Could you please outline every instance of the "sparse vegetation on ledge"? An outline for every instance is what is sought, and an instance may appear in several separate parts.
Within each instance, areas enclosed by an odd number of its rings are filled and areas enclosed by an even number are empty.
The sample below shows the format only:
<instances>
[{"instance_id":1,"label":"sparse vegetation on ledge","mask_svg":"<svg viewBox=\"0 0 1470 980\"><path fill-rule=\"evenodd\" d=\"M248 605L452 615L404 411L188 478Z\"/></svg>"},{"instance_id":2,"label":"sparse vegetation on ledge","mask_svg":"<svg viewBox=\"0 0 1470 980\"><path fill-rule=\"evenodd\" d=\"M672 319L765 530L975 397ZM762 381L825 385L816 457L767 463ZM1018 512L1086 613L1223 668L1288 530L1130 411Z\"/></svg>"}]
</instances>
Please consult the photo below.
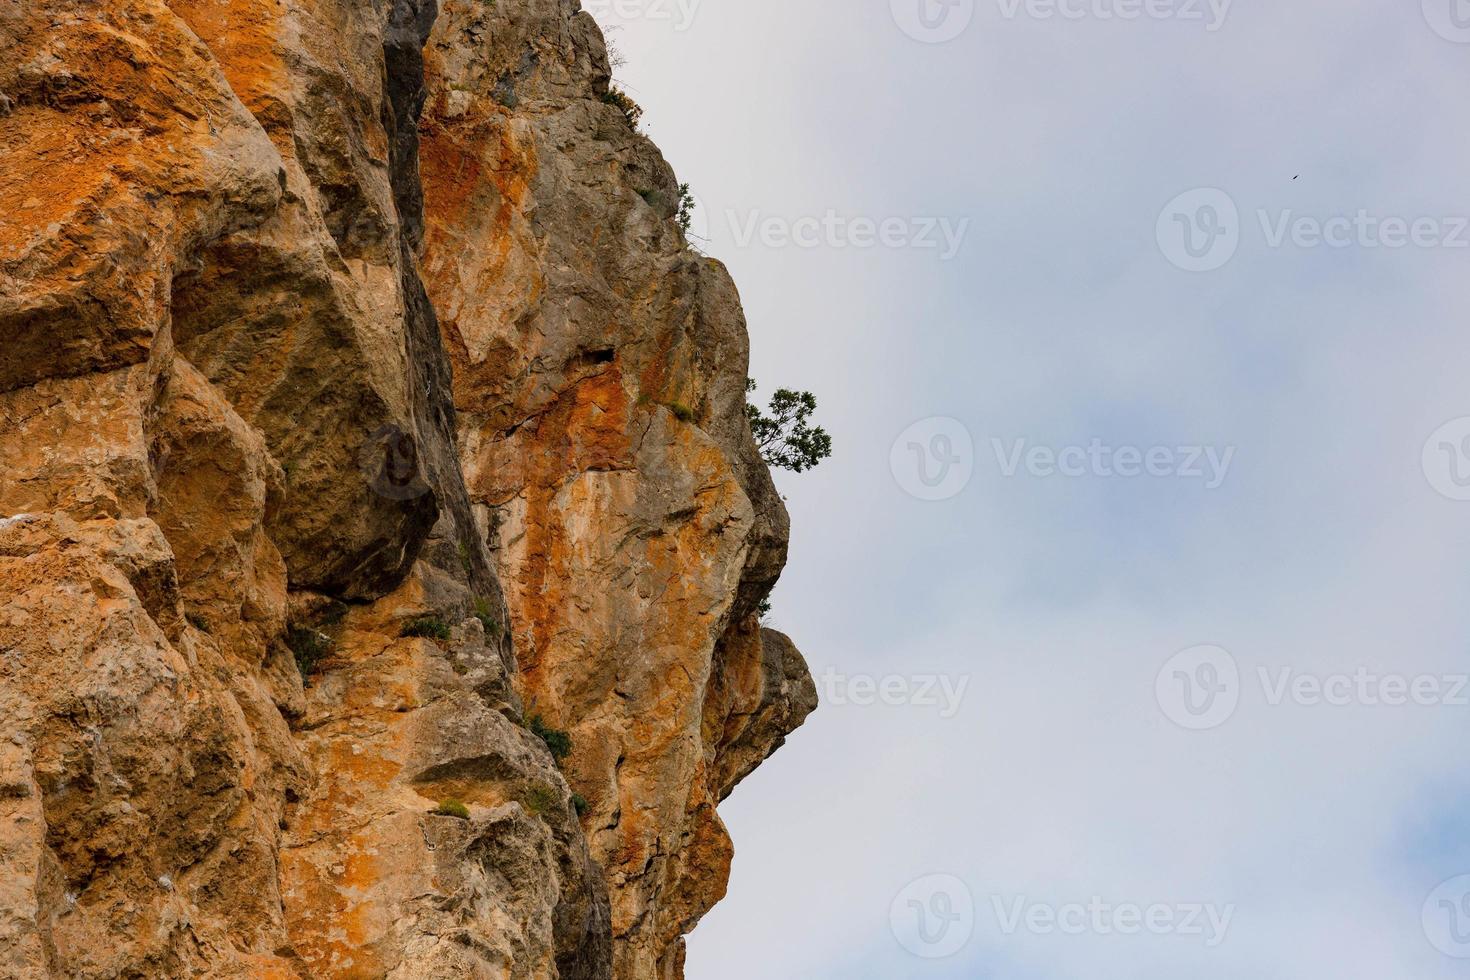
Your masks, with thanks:
<instances>
[{"instance_id":1,"label":"sparse vegetation on ledge","mask_svg":"<svg viewBox=\"0 0 1470 980\"><path fill-rule=\"evenodd\" d=\"M412 620L403 626L400 632L400 637L426 638L443 642L449 640L451 633L449 625L439 618L432 616L423 616Z\"/></svg>"},{"instance_id":2,"label":"sparse vegetation on ledge","mask_svg":"<svg viewBox=\"0 0 1470 980\"><path fill-rule=\"evenodd\" d=\"M540 715L532 712L526 719L526 727L544 742L557 762L561 762L570 755L572 748L572 740L569 733L546 725Z\"/></svg>"},{"instance_id":3,"label":"sparse vegetation on ledge","mask_svg":"<svg viewBox=\"0 0 1470 980\"><path fill-rule=\"evenodd\" d=\"M643 108L625 92L616 86L612 86L602 98L603 102L619 109L627 119L631 126L637 128L644 112Z\"/></svg>"},{"instance_id":4,"label":"sparse vegetation on ledge","mask_svg":"<svg viewBox=\"0 0 1470 980\"><path fill-rule=\"evenodd\" d=\"M555 788L545 783L533 782L526 785L523 789L518 799L530 814L539 817L558 808L561 802L560 797Z\"/></svg>"},{"instance_id":5,"label":"sparse vegetation on ledge","mask_svg":"<svg viewBox=\"0 0 1470 980\"><path fill-rule=\"evenodd\" d=\"M316 630L304 627L294 626L287 631L286 642L293 655L299 671L304 681L316 673L322 662L330 653L333 644L330 638Z\"/></svg>"},{"instance_id":6,"label":"sparse vegetation on ledge","mask_svg":"<svg viewBox=\"0 0 1470 980\"><path fill-rule=\"evenodd\" d=\"M502 630L501 624L494 618L488 601L482 598L475 600L475 609L473 614L481 623L487 637L498 638Z\"/></svg>"},{"instance_id":7,"label":"sparse vegetation on ledge","mask_svg":"<svg viewBox=\"0 0 1470 980\"><path fill-rule=\"evenodd\" d=\"M470 816L467 806L458 799L450 798L440 802L433 812L437 815L467 820Z\"/></svg>"}]
</instances>

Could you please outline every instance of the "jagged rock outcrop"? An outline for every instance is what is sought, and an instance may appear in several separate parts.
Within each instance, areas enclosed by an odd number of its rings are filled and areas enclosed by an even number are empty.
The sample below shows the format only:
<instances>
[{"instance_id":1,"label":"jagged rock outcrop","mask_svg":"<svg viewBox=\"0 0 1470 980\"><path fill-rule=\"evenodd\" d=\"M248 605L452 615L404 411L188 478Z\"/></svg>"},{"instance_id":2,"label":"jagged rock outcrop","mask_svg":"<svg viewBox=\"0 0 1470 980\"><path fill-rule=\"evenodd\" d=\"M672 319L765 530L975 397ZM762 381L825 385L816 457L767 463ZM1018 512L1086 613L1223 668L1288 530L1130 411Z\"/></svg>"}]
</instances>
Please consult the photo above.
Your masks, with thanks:
<instances>
[{"instance_id":1,"label":"jagged rock outcrop","mask_svg":"<svg viewBox=\"0 0 1470 980\"><path fill-rule=\"evenodd\" d=\"M688 249L675 220L674 173L607 96L608 58L596 25L569 0L348 0L58 0L43 5L0 0L0 340L0 810L0 977L672 977L682 972L682 937L723 893L731 848L714 806L807 716L816 692L791 642L756 625L756 611L784 564L787 518L743 419L746 329L724 268ZM528 723L531 712L573 740L560 765Z\"/></svg>"},{"instance_id":2,"label":"jagged rock outcrop","mask_svg":"<svg viewBox=\"0 0 1470 980\"><path fill-rule=\"evenodd\" d=\"M748 343L736 291L722 265L689 249L674 219L680 195L673 171L610 98L607 50L591 17L558 0L507 5L485 0L446 0L427 48L429 96L422 133L422 171L428 223L423 266L452 360L466 477L509 599L526 696L578 745L568 776L590 802L588 828L593 853L608 871L621 976L671 976L682 937L723 894L731 847L714 808L727 786L719 689L721 654L744 655L741 638L784 562L788 520L743 419ZM784 693L748 671L756 693ZM805 712L790 707L781 716L797 725Z\"/></svg>"}]
</instances>

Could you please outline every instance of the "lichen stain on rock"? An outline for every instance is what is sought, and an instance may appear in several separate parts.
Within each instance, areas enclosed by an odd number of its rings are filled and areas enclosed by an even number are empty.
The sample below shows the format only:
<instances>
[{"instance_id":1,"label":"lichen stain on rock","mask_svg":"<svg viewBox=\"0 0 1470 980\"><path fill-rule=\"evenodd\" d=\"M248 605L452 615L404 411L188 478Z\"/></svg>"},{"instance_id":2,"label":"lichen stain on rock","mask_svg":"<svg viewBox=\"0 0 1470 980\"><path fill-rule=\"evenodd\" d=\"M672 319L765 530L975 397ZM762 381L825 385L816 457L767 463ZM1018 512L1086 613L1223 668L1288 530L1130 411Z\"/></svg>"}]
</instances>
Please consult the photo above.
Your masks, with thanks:
<instances>
[{"instance_id":1,"label":"lichen stain on rock","mask_svg":"<svg viewBox=\"0 0 1470 980\"><path fill-rule=\"evenodd\" d=\"M440 321L454 368L455 400L461 410L493 414L502 409L505 381L521 371L533 350L515 328L524 310L539 301L545 290L544 275L524 260L524 210L531 180L538 169L534 148L523 144L516 136L514 118L504 109L483 109L459 118L444 118L446 93L438 92L423 124L420 161L428 219L422 264L428 282L456 282L453 294L464 301L439 304ZM431 90L437 77L432 58L426 69Z\"/></svg>"}]
</instances>

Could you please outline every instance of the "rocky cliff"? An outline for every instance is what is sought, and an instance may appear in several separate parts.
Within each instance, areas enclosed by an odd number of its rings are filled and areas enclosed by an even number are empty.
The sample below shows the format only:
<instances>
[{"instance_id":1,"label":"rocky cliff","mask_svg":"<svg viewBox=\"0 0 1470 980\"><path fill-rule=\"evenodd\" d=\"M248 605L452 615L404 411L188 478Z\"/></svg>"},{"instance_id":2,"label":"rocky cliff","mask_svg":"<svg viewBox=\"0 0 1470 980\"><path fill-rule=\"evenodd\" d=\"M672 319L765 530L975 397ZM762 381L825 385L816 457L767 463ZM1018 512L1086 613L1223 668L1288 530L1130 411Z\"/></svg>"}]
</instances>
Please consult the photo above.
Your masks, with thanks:
<instances>
[{"instance_id":1,"label":"rocky cliff","mask_svg":"<svg viewBox=\"0 0 1470 980\"><path fill-rule=\"evenodd\" d=\"M737 294L722 266L689 249L678 224L676 177L611 93L607 52L595 23L568 0L0 0L0 478L0 978L223 977L681 977L684 936L723 893L732 849L715 806L815 708L815 689L794 646L756 621L785 560L787 518L744 420L747 340Z\"/></svg>"}]
</instances>

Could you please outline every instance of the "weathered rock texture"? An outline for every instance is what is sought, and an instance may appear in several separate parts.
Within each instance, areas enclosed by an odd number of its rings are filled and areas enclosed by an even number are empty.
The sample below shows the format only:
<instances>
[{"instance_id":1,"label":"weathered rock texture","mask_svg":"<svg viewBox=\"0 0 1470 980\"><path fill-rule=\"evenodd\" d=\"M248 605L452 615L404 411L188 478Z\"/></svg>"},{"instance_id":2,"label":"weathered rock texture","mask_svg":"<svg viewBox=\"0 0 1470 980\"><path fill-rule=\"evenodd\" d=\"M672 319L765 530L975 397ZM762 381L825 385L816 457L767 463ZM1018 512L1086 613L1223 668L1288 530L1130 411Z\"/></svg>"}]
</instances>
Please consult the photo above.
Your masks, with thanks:
<instances>
[{"instance_id":1,"label":"weathered rock texture","mask_svg":"<svg viewBox=\"0 0 1470 980\"><path fill-rule=\"evenodd\" d=\"M0 494L0 978L225 977L673 977L682 974L682 937L723 893L732 848L714 808L815 706L815 689L791 642L758 626L756 611L784 564L787 518L743 418L747 342L737 294L721 266L689 250L677 225L674 173L607 96L608 58L596 24L564 0L52 0L0 6ZM573 750L558 763L534 725L569 731ZM434 811L461 800L469 819Z\"/></svg>"}]
</instances>

